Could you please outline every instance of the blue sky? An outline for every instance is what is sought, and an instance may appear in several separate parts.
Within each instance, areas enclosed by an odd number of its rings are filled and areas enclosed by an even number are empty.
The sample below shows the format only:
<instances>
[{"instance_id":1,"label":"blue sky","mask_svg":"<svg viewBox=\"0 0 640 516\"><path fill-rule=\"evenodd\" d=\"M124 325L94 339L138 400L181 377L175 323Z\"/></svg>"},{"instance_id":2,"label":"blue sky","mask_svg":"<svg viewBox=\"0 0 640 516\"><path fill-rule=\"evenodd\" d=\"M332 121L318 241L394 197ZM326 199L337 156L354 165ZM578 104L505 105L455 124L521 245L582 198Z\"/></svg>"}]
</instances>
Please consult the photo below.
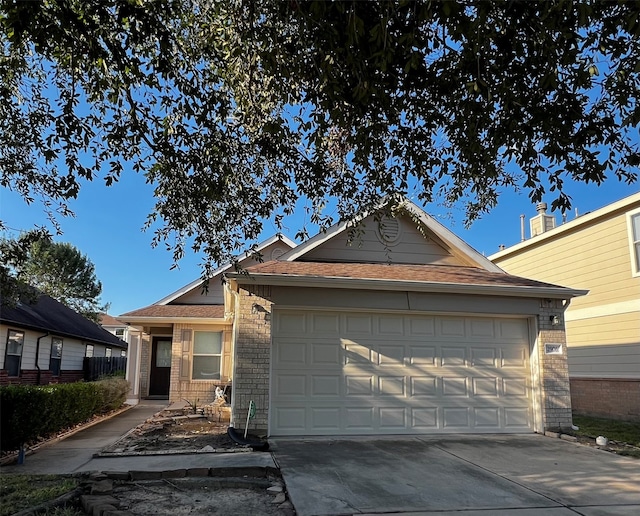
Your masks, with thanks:
<instances>
[{"instance_id":1,"label":"blue sky","mask_svg":"<svg viewBox=\"0 0 640 516\"><path fill-rule=\"evenodd\" d=\"M144 177L131 172L124 174L119 182L107 188L100 179L84 184L77 199L71 202L70 207L75 213L75 218L60 218L63 234L55 240L72 243L95 263L97 276L103 283L102 301L111 303L110 314L117 315L151 304L199 277L201 257L189 253L179 264L179 269L170 270L173 256L163 247L151 248L152 231L143 232L142 227L154 204L152 187L145 184ZM520 241L520 214L525 214L528 219L536 214L535 207L524 192L518 194L511 191L504 191L495 209L466 230L463 226L464 213L460 210L448 211L436 204L426 205L426 211L480 252L488 256L497 251L500 244L512 245ZM574 206L581 215L640 191L640 184L627 185L611 177L601 187L566 181L564 190L572 197ZM18 230L31 228L34 224L49 226L42 206L37 203L26 205L21 197L3 187L0 191L0 217L7 227ZM297 226L294 218L288 221L289 231L284 233L293 239ZM263 238L267 238L275 232L274 227L266 227ZM554 213L559 224L561 214ZM553 197L544 200L550 205ZM575 218L572 212L567 220Z\"/></svg>"}]
</instances>

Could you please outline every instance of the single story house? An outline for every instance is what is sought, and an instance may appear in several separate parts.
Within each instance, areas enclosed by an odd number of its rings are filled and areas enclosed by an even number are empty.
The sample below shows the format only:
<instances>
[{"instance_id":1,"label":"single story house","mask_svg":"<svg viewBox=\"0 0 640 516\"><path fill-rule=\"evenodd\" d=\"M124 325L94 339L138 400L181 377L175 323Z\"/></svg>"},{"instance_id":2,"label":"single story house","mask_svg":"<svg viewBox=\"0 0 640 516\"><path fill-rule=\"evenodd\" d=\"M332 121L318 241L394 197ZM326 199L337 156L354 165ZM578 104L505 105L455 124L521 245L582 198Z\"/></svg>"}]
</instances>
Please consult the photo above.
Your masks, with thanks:
<instances>
[{"instance_id":1,"label":"single story house","mask_svg":"<svg viewBox=\"0 0 640 516\"><path fill-rule=\"evenodd\" d=\"M300 245L239 271L224 269L223 305L156 305L118 318L133 325L136 317L181 317L164 331L145 318L151 342L164 341L171 395L185 382L208 384L214 377L219 384L233 383L232 422L243 427L251 399L257 406L252 429L274 436L418 434L443 433L528 433L572 425L563 312L570 300L587 292L507 274L414 204L405 199L392 216L363 215L354 238L348 222L339 223ZM218 315L218 326L202 327L203 316ZM175 294L172 300L184 295L197 302L194 291ZM146 361L157 368L158 351Z\"/></svg>"},{"instance_id":2,"label":"single story house","mask_svg":"<svg viewBox=\"0 0 640 516\"><path fill-rule=\"evenodd\" d=\"M558 284L566 284L589 290L589 294L572 301L565 314L572 406L576 413L604 417L633 420L640 420L640 192L556 226L555 217L546 213L544 205L539 207L540 213L530 220L531 237L488 257L496 264L508 272Z\"/></svg>"},{"instance_id":3,"label":"single story house","mask_svg":"<svg viewBox=\"0 0 640 516\"><path fill-rule=\"evenodd\" d=\"M39 294L34 302L22 301L15 306L2 306L0 310L0 385L17 384L27 384L42 385L78 381L84 378L83 363L85 357L121 356L127 352L127 343L105 330L95 323L47 295Z\"/></svg>"}]
</instances>

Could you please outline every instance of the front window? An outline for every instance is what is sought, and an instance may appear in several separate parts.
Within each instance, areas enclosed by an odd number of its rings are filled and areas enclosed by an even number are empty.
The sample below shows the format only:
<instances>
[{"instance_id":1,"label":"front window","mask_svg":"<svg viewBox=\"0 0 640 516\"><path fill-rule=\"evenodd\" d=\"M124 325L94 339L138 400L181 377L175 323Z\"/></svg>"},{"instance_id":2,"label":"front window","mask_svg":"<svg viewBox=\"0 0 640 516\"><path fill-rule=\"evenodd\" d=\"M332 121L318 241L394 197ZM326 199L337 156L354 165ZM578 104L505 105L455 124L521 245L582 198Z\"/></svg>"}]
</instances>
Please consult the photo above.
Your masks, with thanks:
<instances>
[{"instance_id":1,"label":"front window","mask_svg":"<svg viewBox=\"0 0 640 516\"><path fill-rule=\"evenodd\" d=\"M222 351L222 332L195 332L194 337L193 359L192 372L192 379L196 380L200 379L205 380L220 379L220 375Z\"/></svg>"},{"instance_id":2,"label":"front window","mask_svg":"<svg viewBox=\"0 0 640 516\"><path fill-rule=\"evenodd\" d=\"M17 377L20 373L20 367L24 341L24 332L21 331L9 330L6 349L5 364L5 368L7 371L9 377Z\"/></svg>"},{"instance_id":3,"label":"front window","mask_svg":"<svg viewBox=\"0 0 640 516\"><path fill-rule=\"evenodd\" d=\"M60 376L63 341L61 338L56 338L52 338L50 361L49 368L53 375L54 376Z\"/></svg>"},{"instance_id":4,"label":"front window","mask_svg":"<svg viewBox=\"0 0 640 516\"><path fill-rule=\"evenodd\" d=\"M631 250L632 268L632 272L634 276L640 275L640 211L630 213L629 218L629 233Z\"/></svg>"}]
</instances>

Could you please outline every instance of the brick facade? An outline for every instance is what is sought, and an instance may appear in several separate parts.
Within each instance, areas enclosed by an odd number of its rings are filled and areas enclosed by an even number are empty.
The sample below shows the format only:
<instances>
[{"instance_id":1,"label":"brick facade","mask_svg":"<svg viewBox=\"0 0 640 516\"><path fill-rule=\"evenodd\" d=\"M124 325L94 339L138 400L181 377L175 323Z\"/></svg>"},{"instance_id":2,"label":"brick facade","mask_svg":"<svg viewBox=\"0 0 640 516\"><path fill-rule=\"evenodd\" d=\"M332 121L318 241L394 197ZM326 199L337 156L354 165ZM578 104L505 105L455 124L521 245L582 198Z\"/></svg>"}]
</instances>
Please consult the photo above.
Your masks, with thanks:
<instances>
[{"instance_id":1,"label":"brick facade","mask_svg":"<svg viewBox=\"0 0 640 516\"><path fill-rule=\"evenodd\" d=\"M266 433L268 427L271 330L271 312L272 308L270 286L252 286L239 290L239 309L236 315L237 329L235 375L233 379L233 394L234 398L232 420L238 428L245 426L250 399L256 403L256 411L255 418L250 421L249 428L253 433Z\"/></svg>"},{"instance_id":2,"label":"brick facade","mask_svg":"<svg viewBox=\"0 0 640 516\"><path fill-rule=\"evenodd\" d=\"M21 370L19 377L9 377L6 370L0 370L0 386L11 385L45 385L61 383L71 383L84 380L84 373L82 370L78 371L73 370L61 371L59 376L53 376L51 371L40 370L40 380L38 383L38 369L31 370Z\"/></svg>"},{"instance_id":3,"label":"brick facade","mask_svg":"<svg viewBox=\"0 0 640 516\"><path fill-rule=\"evenodd\" d=\"M572 405L576 414L632 421L640 421L640 381L624 379L576 378L571 378Z\"/></svg>"},{"instance_id":4,"label":"brick facade","mask_svg":"<svg viewBox=\"0 0 640 516\"><path fill-rule=\"evenodd\" d=\"M568 369L566 337L564 326L564 309L562 300L541 299L538 320L538 353L536 358L538 362L541 394L540 398L542 405L542 420L543 430L564 429L569 428L572 424L572 415L571 394ZM545 344L561 344L561 354L546 354L545 349ZM552 321L553 316L558 318L557 324Z\"/></svg>"}]
</instances>

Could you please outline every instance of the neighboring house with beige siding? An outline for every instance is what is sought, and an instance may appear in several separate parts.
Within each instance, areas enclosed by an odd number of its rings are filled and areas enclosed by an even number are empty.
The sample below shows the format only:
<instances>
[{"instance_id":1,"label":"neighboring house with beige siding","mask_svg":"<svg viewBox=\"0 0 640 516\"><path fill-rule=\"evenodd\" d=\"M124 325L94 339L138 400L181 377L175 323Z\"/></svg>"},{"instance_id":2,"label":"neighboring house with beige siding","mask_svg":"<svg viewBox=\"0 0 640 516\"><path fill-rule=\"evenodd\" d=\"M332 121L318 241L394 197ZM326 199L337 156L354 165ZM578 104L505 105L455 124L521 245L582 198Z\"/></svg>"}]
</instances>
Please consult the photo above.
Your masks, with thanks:
<instances>
[{"instance_id":1,"label":"neighboring house with beige siding","mask_svg":"<svg viewBox=\"0 0 640 516\"><path fill-rule=\"evenodd\" d=\"M541 231L540 220L551 215L540 214L533 218L531 228L539 234L495 254L488 258L509 273L526 276L538 280L589 290L589 295L573 299L565 315L569 354L569 366L573 408L577 413L640 420L640 192L556 227L548 227L546 231Z\"/></svg>"}]
</instances>

